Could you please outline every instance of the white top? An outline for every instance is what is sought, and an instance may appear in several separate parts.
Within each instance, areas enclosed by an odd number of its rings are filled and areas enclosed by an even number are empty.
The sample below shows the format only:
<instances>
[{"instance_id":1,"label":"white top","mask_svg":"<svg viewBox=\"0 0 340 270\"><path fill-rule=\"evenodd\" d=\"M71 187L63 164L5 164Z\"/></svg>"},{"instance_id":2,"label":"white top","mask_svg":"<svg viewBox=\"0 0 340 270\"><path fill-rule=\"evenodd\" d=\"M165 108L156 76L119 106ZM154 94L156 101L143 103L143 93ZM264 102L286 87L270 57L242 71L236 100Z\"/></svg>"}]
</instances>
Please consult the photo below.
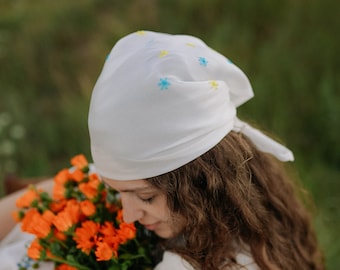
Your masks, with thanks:
<instances>
[{"instance_id":1,"label":"white top","mask_svg":"<svg viewBox=\"0 0 340 270\"><path fill-rule=\"evenodd\" d=\"M174 253L167 251L166 251L163 256L163 260L156 266L155 270L175 270L173 269L180 270L194 270L194 268L186 261L178 255ZM244 267L240 267L240 269L247 270L259 270L259 268L251 257L243 253L239 253L236 257L236 261Z\"/></svg>"}]
</instances>

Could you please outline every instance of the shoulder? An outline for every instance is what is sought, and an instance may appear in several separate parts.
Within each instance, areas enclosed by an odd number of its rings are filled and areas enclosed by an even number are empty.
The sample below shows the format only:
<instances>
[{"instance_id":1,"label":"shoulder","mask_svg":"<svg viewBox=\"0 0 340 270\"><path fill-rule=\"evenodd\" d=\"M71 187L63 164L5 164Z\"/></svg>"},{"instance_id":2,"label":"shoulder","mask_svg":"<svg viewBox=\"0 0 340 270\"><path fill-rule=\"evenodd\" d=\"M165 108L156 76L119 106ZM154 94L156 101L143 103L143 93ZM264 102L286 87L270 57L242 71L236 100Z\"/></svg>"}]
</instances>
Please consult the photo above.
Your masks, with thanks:
<instances>
[{"instance_id":1,"label":"shoulder","mask_svg":"<svg viewBox=\"0 0 340 270\"><path fill-rule=\"evenodd\" d=\"M155 270L174 270L172 269L181 270L194 270L194 268L186 261L181 257L173 252L165 251L163 255L163 258L161 262L156 266Z\"/></svg>"},{"instance_id":2,"label":"shoulder","mask_svg":"<svg viewBox=\"0 0 340 270\"><path fill-rule=\"evenodd\" d=\"M241 252L236 255L236 260L238 264L242 265L242 268L240 269L251 270L260 270L260 269L255 262L252 256L249 254L245 252Z\"/></svg>"},{"instance_id":3,"label":"shoulder","mask_svg":"<svg viewBox=\"0 0 340 270\"><path fill-rule=\"evenodd\" d=\"M163 257L162 261L158 264L154 270L171 270L175 269L178 270L194 270L194 269L188 262L178 255L172 252L166 251L163 256ZM236 260L240 266L240 269L245 270L260 270L260 269L256 264L253 259L251 255L250 255L245 252L241 252L236 255Z\"/></svg>"}]
</instances>

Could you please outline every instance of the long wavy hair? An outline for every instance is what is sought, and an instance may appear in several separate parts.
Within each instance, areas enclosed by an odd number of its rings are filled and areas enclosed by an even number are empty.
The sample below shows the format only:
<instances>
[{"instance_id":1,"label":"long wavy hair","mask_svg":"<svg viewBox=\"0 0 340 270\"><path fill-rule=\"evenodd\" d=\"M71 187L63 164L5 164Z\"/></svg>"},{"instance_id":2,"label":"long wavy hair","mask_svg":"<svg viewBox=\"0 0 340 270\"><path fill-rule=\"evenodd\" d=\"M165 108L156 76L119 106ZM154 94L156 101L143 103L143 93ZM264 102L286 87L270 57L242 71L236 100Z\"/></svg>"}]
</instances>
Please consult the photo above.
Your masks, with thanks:
<instances>
[{"instance_id":1,"label":"long wavy hair","mask_svg":"<svg viewBox=\"0 0 340 270\"><path fill-rule=\"evenodd\" d=\"M165 241L166 248L179 254L191 263L195 268L205 270L228 269L242 269L242 266L237 264L236 257L238 251L236 247L249 251L261 270L324 269L323 257L318 247L316 237L311 225L311 218L297 193L296 185L289 179L282 164L270 155L259 151L244 135L231 131L222 141L209 151L193 161L171 172L147 180L166 194L168 205L173 213L182 215L187 219L183 230L177 238Z\"/></svg>"}]
</instances>

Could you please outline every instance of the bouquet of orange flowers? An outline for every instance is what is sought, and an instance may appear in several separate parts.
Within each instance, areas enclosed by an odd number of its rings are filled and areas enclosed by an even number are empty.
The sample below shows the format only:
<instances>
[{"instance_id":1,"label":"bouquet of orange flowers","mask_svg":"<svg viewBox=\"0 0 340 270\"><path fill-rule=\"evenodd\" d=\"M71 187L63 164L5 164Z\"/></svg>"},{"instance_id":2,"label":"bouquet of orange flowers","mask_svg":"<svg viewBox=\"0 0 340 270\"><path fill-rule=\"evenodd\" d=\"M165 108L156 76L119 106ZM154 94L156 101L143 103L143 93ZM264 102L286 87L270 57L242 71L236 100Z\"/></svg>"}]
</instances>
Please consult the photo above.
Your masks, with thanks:
<instances>
[{"instance_id":1,"label":"bouquet of orange flowers","mask_svg":"<svg viewBox=\"0 0 340 270\"><path fill-rule=\"evenodd\" d=\"M28 257L39 262L49 260L54 262L56 270L87 270L102 269L117 270L140 269L152 269L151 251L154 247L153 238L147 231L138 225L125 223L122 218L122 211L119 198L114 190L105 186L99 179L97 174L91 171L86 158L82 155L77 155L71 159L72 168L61 170L54 178L52 197L46 192L30 186L27 192L15 202L20 211L15 212L15 219L20 222L22 231L35 235L35 239L31 243L27 251Z\"/></svg>"}]
</instances>

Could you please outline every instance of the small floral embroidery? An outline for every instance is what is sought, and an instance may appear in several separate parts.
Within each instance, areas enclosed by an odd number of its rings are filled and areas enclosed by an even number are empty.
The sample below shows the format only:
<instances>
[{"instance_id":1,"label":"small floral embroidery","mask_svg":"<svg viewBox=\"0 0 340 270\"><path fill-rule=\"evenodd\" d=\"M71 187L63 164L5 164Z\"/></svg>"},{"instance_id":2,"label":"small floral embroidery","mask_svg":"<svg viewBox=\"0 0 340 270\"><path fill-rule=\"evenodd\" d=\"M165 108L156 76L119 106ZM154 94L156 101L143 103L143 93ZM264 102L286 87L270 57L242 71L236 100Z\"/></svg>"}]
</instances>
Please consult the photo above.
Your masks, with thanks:
<instances>
[{"instance_id":1,"label":"small floral embroidery","mask_svg":"<svg viewBox=\"0 0 340 270\"><path fill-rule=\"evenodd\" d=\"M215 90L218 89L219 85L217 81L213 80L212 80L210 81L209 82L210 86L211 84L211 88Z\"/></svg>"},{"instance_id":2,"label":"small floral embroidery","mask_svg":"<svg viewBox=\"0 0 340 270\"><path fill-rule=\"evenodd\" d=\"M191 47L195 47L195 44L191 43L186 43L187 46Z\"/></svg>"},{"instance_id":3,"label":"small floral embroidery","mask_svg":"<svg viewBox=\"0 0 340 270\"><path fill-rule=\"evenodd\" d=\"M39 267L39 266L38 262L37 262L33 260L27 256L26 256L22 258L20 262L17 263L17 265L18 269L27 270L31 269L35 269Z\"/></svg>"},{"instance_id":4,"label":"small floral embroidery","mask_svg":"<svg viewBox=\"0 0 340 270\"><path fill-rule=\"evenodd\" d=\"M207 66L208 62L206 59L207 58L201 57L199 57L198 62L199 60L200 65L205 66Z\"/></svg>"},{"instance_id":5,"label":"small floral embroidery","mask_svg":"<svg viewBox=\"0 0 340 270\"><path fill-rule=\"evenodd\" d=\"M164 90L169 89L167 88L171 85L169 81L168 82L168 78L160 78L158 85L160 89L160 90Z\"/></svg>"},{"instance_id":6,"label":"small floral embroidery","mask_svg":"<svg viewBox=\"0 0 340 270\"><path fill-rule=\"evenodd\" d=\"M146 34L144 30L140 30L135 33L140 36L145 36Z\"/></svg>"},{"instance_id":7,"label":"small floral embroidery","mask_svg":"<svg viewBox=\"0 0 340 270\"><path fill-rule=\"evenodd\" d=\"M161 58L167 55L168 55L168 51L164 50L161 50L159 54L160 59Z\"/></svg>"}]
</instances>

